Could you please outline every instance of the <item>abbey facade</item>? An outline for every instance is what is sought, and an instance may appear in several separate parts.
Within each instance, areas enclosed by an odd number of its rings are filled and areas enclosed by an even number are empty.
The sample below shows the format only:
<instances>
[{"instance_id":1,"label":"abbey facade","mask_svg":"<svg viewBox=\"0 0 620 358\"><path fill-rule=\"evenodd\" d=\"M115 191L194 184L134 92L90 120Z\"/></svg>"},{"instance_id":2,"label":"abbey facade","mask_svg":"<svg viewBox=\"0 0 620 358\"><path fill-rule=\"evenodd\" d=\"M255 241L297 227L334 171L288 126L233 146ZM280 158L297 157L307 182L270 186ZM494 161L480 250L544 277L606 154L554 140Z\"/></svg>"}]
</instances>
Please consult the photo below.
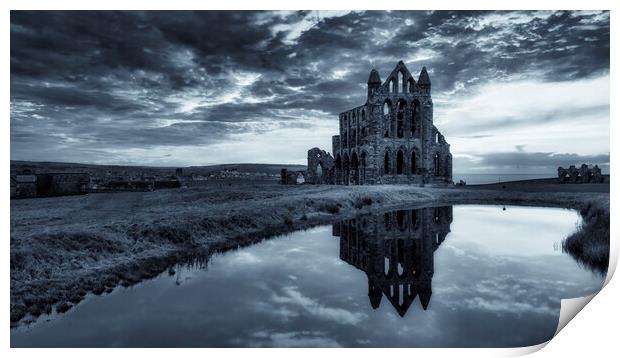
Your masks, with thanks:
<instances>
[{"instance_id":1,"label":"abbey facade","mask_svg":"<svg viewBox=\"0 0 620 358\"><path fill-rule=\"evenodd\" d=\"M368 79L367 103L339 114L339 134L332 137L333 166L324 165L320 156L308 156L308 171L313 183L327 183L351 185L382 184L393 184L397 183L410 184L445 184L452 183L452 157L450 153L450 146L433 123L433 103L431 97L431 82L427 71L424 67L416 81L401 60L383 83L378 72L373 69Z\"/></svg>"}]
</instances>

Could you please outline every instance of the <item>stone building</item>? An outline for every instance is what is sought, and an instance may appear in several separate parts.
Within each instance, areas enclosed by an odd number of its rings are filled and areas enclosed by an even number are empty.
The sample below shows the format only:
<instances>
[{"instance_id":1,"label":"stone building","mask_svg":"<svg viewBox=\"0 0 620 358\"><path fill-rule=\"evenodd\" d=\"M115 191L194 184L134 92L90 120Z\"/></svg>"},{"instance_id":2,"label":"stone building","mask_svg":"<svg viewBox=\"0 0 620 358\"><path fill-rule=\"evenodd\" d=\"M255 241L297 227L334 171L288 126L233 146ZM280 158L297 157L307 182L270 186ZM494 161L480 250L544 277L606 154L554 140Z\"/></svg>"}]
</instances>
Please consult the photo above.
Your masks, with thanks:
<instances>
[{"instance_id":1,"label":"stone building","mask_svg":"<svg viewBox=\"0 0 620 358\"><path fill-rule=\"evenodd\" d=\"M449 233L452 220L452 206L441 207L406 210L383 213L379 215L369 214L341 222L333 225L333 235L340 238L340 258L365 273L368 280L368 294L371 306L375 309L379 307L384 295L402 318L417 296L423 309L427 310L432 294L432 280L434 273L434 253Z\"/></svg>"},{"instance_id":2,"label":"stone building","mask_svg":"<svg viewBox=\"0 0 620 358\"><path fill-rule=\"evenodd\" d=\"M60 173L42 173L36 175L37 196L53 196L76 195L87 194L90 186L90 175L87 173L79 173L81 172L69 173L62 172Z\"/></svg>"},{"instance_id":3,"label":"stone building","mask_svg":"<svg viewBox=\"0 0 620 358\"><path fill-rule=\"evenodd\" d=\"M327 152L316 147L308 150L308 167L306 177L306 182L312 184L329 184L335 182L335 167L334 158Z\"/></svg>"},{"instance_id":4,"label":"stone building","mask_svg":"<svg viewBox=\"0 0 620 358\"><path fill-rule=\"evenodd\" d=\"M417 82L401 60L383 83L378 72L373 69L370 73L367 84L367 101L362 105L339 114L339 134L332 137L333 168L328 168L309 160L308 172L317 170L310 165L320 166L323 173L333 169L333 184L387 184L396 183L419 184L427 183L436 184L445 184L452 183L452 158L449 144L433 123L433 104L431 96L431 83L427 70L423 67Z\"/></svg>"},{"instance_id":5,"label":"stone building","mask_svg":"<svg viewBox=\"0 0 620 358\"><path fill-rule=\"evenodd\" d=\"M15 188L10 198L28 198L37 196L37 177L31 172L24 172L16 175L15 178Z\"/></svg>"},{"instance_id":6,"label":"stone building","mask_svg":"<svg viewBox=\"0 0 620 358\"><path fill-rule=\"evenodd\" d=\"M87 194L90 186L90 175L87 173L53 173L49 172L36 174L30 170L26 170L18 173L15 177L15 189L12 193L11 198L25 198L54 196L73 195Z\"/></svg>"},{"instance_id":7,"label":"stone building","mask_svg":"<svg viewBox=\"0 0 620 358\"><path fill-rule=\"evenodd\" d=\"M582 164L580 168L576 168L576 166L572 165L567 169L562 167L558 167L558 181L561 183L603 183L605 181L600 168L596 164L591 168L586 164Z\"/></svg>"},{"instance_id":8,"label":"stone building","mask_svg":"<svg viewBox=\"0 0 620 358\"><path fill-rule=\"evenodd\" d=\"M303 184L306 182L306 175L307 175L305 171L290 171L285 168L281 168L281 175L280 184L288 185L292 185Z\"/></svg>"}]
</instances>

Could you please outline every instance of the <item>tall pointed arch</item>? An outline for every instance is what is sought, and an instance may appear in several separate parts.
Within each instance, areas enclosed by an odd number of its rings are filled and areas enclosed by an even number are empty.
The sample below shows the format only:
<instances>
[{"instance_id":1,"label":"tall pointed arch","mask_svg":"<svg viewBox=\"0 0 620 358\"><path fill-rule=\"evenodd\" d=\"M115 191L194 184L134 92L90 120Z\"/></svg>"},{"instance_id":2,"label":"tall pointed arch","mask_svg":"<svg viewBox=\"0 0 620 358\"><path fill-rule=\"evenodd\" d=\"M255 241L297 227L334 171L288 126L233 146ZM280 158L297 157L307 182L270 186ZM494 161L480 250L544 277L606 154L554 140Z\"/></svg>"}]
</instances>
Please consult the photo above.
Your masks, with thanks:
<instances>
[{"instance_id":1,"label":"tall pointed arch","mask_svg":"<svg viewBox=\"0 0 620 358\"><path fill-rule=\"evenodd\" d=\"M440 176L441 174L441 161L439 153L435 153L433 162L434 164L434 175L436 176Z\"/></svg>"},{"instance_id":2,"label":"tall pointed arch","mask_svg":"<svg viewBox=\"0 0 620 358\"><path fill-rule=\"evenodd\" d=\"M359 160L357 155L354 151L351 156L351 183L355 185L360 183L359 182L359 169L360 171Z\"/></svg>"},{"instance_id":3,"label":"tall pointed arch","mask_svg":"<svg viewBox=\"0 0 620 358\"><path fill-rule=\"evenodd\" d=\"M419 100L414 99L412 103L410 114L410 125L409 125L411 137L418 136L420 131L421 125L421 108Z\"/></svg>"},{"instance_id":4,"label":"tall pointed arch","mask_svg":"<svg viewBox=\"0 0 620 358\"><path fill-rule=\"evenodd\" d=\"M383 105L383 137L390 137L392 131L391 127L392 109L392 102L388 99L386 99Z\"/></svg>"},{"instance_id":5,"label":"tall pointed arch","mask_svg":"<svg viewBox=\"0 0 620 358\"><path fill-rule=\"evenodd\" d=\"M401 149L399 149L397 153L396 160L396 174L404 174L405 160L404 151Z\"/></svg>"},{"instance_id":6,"label":"tall pointed arch","mask_svg":"<svg viewBox=\"0 0 620 358\"><path fill-rule=\"evenodd\" d=\"M368 157L366 151L362 151L361 155L360 156L360 184L365 184L366 182L366 174L368 163L367 164Z\"/></svg>"},{"instance_id":7,"label":"tall pointed arch","mask_svg":"<svg viewBox=\"0 0 620 358\"><path fill-rule=\"evenodd\" d=\"M405 134L405 122L406 102L402 99L401 99L397 102L396 125L396 137L399 138L403 138Z\"/></svg>"},{"instance_id":8,"label":"tall pointed arch","mask_svg":"<svg viewBox=\"0 0 620 358\"><path fill-rule=\"evenodd\" d=\"M413 149L411 152L411 174L417 174L418 172L418 152L417 148L413 148Z\"/></svg>"}]
</instances>

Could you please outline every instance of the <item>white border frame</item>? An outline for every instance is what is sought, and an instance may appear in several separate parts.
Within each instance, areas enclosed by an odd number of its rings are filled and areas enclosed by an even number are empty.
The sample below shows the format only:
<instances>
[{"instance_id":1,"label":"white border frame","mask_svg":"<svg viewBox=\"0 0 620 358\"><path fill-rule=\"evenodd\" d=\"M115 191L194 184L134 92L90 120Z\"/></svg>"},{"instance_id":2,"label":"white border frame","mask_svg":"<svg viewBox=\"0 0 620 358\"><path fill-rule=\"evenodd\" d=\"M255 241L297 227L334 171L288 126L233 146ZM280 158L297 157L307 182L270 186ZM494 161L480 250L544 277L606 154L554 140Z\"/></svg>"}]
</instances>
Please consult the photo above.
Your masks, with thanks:
<instances>
[{"instance_id":1,"label":"white border frame","mask_svg":"<svg viewBox=\"0 0 620 358\"><path fill-rule=\"evenodd\" d=\"M480 1L458 1L438 0L416 3L411 1L393 0L388 3L364 0L349 0L337 2L326 0L304 1L265 0L258 2L231 0L210 3L182 0L159 2L141 0L137 1L74 1L58 0L53 2L25 0L8 5L1 15L4 32L3 40L5 54L2 58L4 83L3 90L7 120L2 127L2 156L6 164L10 159L10 10L36 9L40 10L59 9L72 9L131 10L135 9L166 10L193 9L215 10L272 9L285 10L308 9L335 10L345 9L360 10L463 10L476 9L499 10L557 10L561 9L578 10L611 10L611 66L610 70L611 98L616 98L613 93L619 94L614 69L618 55L618 50L613 41L617 34L618 24L615 14L620 2L595 0L582 1L566 0L562 1L526 0ZM345 352L335 349L255 349L251 351L238 349L211 349L207 352L200 349L185 349L181 354L195 356L207 354L227 355L250 354L264 357L296 355L309 357L317 354L333 356L347 354L363 356L419 354L438 356L456 355L463 356L508 356L528 354L549 345L539 353L543 356L607 356L618 348L616 344L619 313L617 305L620 300L620 287L618 282L609 282L617 264L618 250L618 224L612 221L611 232L610 273L607 278L608 285L597 295L583 312L578 315L552 341L536 346L513 349L417 349L413 352L400 349L394 350L349 349ZM106 357L113 352L97 349L85 352L80 349L35 350L31 349L10 349L9 300L10 255L8 236L4 236L5 260L2 269L5 278L2 283L4 293L2 313L7 330L2 340L9 353L18 356L26 356L42 354L61 357L90 355L96 357ZM9 177L3 175L0 186L4 199L2 207L2 228L4 233L10 231ZM617 118L617 103L610 102L611 158L616 159L617 143L613 143L613 133L618 133L619 127L611 118ZM160 357L168 356L171 352L167 350L147 349L136 350L120 349L112 353L123 355L147 354ZM611 181L611 211L615 213L616 205L618 169L615 163L610 163ZM563 307L571 302L563 302Z\"/></svg>"}]
</instances>

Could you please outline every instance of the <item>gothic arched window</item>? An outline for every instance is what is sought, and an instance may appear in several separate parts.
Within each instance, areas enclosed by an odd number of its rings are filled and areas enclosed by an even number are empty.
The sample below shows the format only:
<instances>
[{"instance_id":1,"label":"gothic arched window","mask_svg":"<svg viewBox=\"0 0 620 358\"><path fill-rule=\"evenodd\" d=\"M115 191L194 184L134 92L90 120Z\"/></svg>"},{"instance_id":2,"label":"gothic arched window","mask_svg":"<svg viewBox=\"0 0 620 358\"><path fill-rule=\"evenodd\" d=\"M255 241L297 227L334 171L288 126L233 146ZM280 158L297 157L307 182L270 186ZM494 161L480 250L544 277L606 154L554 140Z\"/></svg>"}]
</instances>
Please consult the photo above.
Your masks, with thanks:
<instances>
[{"instance_id":1,"label":"gothic arched window","mask_svg":"<svg viewBox=\"0 0 620 358\"><path fill-rule=\"evenodd\" d=\"M390 162L389 153L390 152L386 151L384 157L384 174L389 174L390 172Z\"/></svg>"}]
</instances>

